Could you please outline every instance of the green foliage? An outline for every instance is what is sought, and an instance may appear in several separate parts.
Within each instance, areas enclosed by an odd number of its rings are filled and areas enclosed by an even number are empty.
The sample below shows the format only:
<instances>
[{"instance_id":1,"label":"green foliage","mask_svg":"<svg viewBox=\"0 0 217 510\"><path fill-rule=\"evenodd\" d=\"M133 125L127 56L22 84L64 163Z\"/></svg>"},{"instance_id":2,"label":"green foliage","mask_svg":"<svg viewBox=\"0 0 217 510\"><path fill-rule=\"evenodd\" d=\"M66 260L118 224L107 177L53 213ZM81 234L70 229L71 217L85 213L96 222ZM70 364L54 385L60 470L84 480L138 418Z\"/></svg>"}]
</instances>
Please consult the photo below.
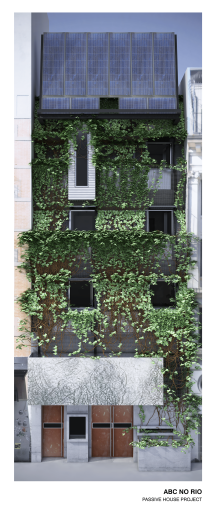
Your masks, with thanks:
<instances>
[{"instance_id":1,"label":"green foliage","mask_svg":"<svg viewBox=\"0 0 217 510\"><path fill-rule=\"evenodd\" d=\"M179 440L172 440L172 446L180 445L186 447L193 444L190 434L191 429L196 430L199 422L198 408L201 400L191 392L192 385L190 375L197 358L197 324L194 314L196 303L194 290L187 288L192 264L191 234L187 233L183 200L185 187L186 162L183 154L172 168L177 181L174 203L178 227L177 235L164 234L160 231L147 233L145 229L146 210L154 201L159 186L148 187L148 175L150 168L158 166L148 152L148 141L171 139L182 145L186 136L182 102L180 102L181 118L176 126L169 120L144 121L138 120L87 120L85 126L79 117L71 120L46 120L42 127L36 115L33 136L35 156L32 165L32 174L34 217L33 230L19 234L19 245L25 247L24 261L20 268L25 270L32 287L22 294L19 300L23 312L32 317L33 325L30 331L26 320L21 321L19 341L25 342L27 338L34 338L45 351L51 343L54 355L60 355L58 339L66 333L79 340L69 355L85 357L87 353L91 354L96 346L100 347L104 356L120 356L129 336L135 338L135 357L164 357L164 406L155 406L161 420L167 419L173 408L173 421L182 425L182 431L178 430ZM69 209L67 178L69 159L69 139L77 150L76 135L78 130L89 131L94 150L93 161L96 167L96 199L83 205L95 205L97 210L96 231L70 231L66 226ZM69 279L77 275L82 261L91 267L91 277L97 299L97 305L95 309L74 310L69 307L67 294ZM176 298L169 308L155 309L152 304L153 287L159 278L176 286ZM163 440L146 437L132 446L143 447L166 444ZM161 160L158 183L161 178L165 162ZM144 424L145 414L140 405L140 418ZM91 260L88 249L90 245L92 251ZM110 107L103 98L105 108Z\"/></svg>"}]
</instances>

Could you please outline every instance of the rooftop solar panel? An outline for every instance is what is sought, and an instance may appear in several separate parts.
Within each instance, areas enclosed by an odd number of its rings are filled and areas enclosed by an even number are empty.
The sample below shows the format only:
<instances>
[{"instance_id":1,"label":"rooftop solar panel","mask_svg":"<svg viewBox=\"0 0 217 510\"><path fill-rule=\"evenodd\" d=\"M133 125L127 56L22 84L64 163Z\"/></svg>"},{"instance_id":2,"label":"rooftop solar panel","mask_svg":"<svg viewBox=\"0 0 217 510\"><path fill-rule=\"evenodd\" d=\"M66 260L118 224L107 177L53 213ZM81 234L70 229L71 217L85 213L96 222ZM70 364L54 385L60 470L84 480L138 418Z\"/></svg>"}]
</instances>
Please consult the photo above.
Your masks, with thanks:
<instances>
[{"instance_id":1,"label":"rooftop solar panel","mask_svg":"<svg viewBox=\"0 0 217 510\"><path fill-rule=\"evenodd\" d=\"M47 109L70 109L70 98L63 98L65 97L58 98L54 97L52 98L42 98L42 108Z\"/></svg>"},{"instance_id":2,"label":"rooftop solar panel","mask_svg":"<svg viewBox=\"0 0 217 510\"><path fill-rule=\"evenodd\" d=\"M132 95L153 95L153 76L152 53L152 33L132 33Z\"/></svg>"},{"instance_id":3,"label":"rooftop solar panel","mask_svg":"<svg viewBox=\"0 0 217 510\"><path fill-rule=\"evenodd\" d=\"M43 41L43 72L42 91L43 95L60 95L60 96L64 94L64 33L45 33Z\"/></svg>"},{"instance_id":4,"label":"rooftop solar panel","mask_svg":"<svg viewBox=\"0 0 217 510\"><path fill-rule=\"evenodd\" d=\"M130 78L130 33L111 33L110 36L110 95L131 95Z\"/></svg>"},{"instance_id":5,"label":"rooftop solar panel","mask_svg":"<svg viewBox=\"0 0 217 510\"><path fill-rule=\"evenodd\" d=\"M173 33L154 33L154 74L155 78L154 83L154 95L176 95L175 70L176 69L175 62L175 37Z\"/></svg>"},{"instance_id":6,"label":"rooftop solar panel","mask_svg":"<svg viewBox=\"0 0 217 510\"><path fill-rule=\"evenodd\" d=\"M83 98L80 97L74 98L75 97L71 98L71 109L99 109L99 98L95 97L91 98L87 97Z\"/></svg>"},{"instance_id":7,"label":"rooftop solar panel","mask_svg":"<svg viewBox=\"0 0 217 510\"><path fill-rule=\"evenodd\" d=\"M65 95L78 95L82 96L86 95L86 33L67 33L66 36L65 63Z\"/></svg>"},{"instance_id":8,"label":"rooftop solar panel","mask_svg":"<svg viewBox=\"0 0 217 510\"><path fill-rule=\"evenodd\" d=\"M119 109L177 109L176 56L176 36L172 33L79 33L44 33L42 49L43 56L42 67L41 109L100 109L100 98L119 98Z\"/></svg>"},{"instance_id":9,"label":"rooftop solar panel","mask_svg":"<svg viewBox=\"0 0 217 510\"><path fill-rule=\"evenodd\" d=\"M119 101L119 108L122 109L147 109L147 98L133 98L129 97L131 98L120 98Z\"/></svg>"},{"instance_id":10,"label":"rooftop solar panel","mask_svg":"<svg viewBox=\"0 0 217 510\"><path fill-rule=\"evenodd\" d=\"M88 70L87 87L87 91L88 95L93 95L108 96L108 33L88 33Z\"/></svg>"}]
</instances>

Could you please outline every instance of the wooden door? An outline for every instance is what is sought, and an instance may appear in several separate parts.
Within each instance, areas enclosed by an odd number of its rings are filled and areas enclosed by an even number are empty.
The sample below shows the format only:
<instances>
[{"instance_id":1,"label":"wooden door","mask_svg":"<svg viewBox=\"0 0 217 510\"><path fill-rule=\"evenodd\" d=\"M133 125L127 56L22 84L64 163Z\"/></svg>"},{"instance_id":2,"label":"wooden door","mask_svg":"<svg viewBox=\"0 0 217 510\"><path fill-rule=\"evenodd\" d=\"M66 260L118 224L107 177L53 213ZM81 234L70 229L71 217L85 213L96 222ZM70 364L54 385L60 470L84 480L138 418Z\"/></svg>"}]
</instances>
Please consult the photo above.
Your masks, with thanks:
<instances>
[{"instance_id":1,"label":"wooden door","mask_svg":"<svg viewBox=\"0 0 217 510\"><path fill-rule=\"evenodd\" d=\"M133 431L131 430L123 436L122 434L125 429L133 425L133 406L92 406L92 457L133 457L133 447L129 443L133 441Z\"/></svg>"},{"instance_id":2,"label":"wooden door","mask_svg":"<svg viewBox=\"0 0 217 510\"><path fill-rule=\"evenodd\" d=\"M64 406L43 406L42 413L42 457L64 457L64 435L63 431L64 421Z\"/></svg>"}]
</instances>

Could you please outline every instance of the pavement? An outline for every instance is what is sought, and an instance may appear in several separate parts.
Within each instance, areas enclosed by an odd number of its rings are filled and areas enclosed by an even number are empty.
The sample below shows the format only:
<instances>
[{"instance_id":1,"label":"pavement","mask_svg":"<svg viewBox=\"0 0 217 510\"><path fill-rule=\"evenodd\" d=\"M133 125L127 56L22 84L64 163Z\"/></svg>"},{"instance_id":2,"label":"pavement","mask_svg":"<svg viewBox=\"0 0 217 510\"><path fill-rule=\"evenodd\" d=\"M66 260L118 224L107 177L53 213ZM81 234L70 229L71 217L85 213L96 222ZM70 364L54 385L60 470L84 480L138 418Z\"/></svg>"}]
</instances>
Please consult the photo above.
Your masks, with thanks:
<instances>
[{"instance_id":1,"label":"pavement","mask_svg":"<svg viewBox=\"0 0 217 510\"><path fill-rule=\"evenodd\" d=\"M132 458L126 459L119 458L113 459L91 458L88 463L68 463L66 458L44 458L41 463L18 462L14 464L14 481L113 481L194 481L202 481L202 462L192 462L191 466L192 470L188 472L139 472L137 464Z\"/></svg>"}]
</instances>

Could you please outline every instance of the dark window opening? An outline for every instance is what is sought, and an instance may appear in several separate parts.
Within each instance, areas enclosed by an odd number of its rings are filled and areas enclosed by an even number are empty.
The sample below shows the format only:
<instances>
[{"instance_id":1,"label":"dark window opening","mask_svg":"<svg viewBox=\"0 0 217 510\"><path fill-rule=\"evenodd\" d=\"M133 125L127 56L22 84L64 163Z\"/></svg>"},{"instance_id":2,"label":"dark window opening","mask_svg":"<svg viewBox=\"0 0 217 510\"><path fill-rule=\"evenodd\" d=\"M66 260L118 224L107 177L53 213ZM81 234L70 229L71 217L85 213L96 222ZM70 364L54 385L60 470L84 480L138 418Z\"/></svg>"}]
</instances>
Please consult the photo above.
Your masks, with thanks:
<instances>
[{"instance_id":1,"label":"dark window opening","mask_svg":"<svg viewBox=\"0 0 217 510\"><path fill-rule=\"evenodd\" d=\"M22 400L27 400L27 394L26 387L25 376L21 375L23 376L15 376L14 379L14 401L20 402L18 401Z\"/></svg>"},{"instance_id":2,"label":"dark window opening","mask_svg":"<svg viewBox=\"0 0 217 510\"><path fill-rule=\"evenodd\" d=\"M91 285L89 281L71 281L70 284L70 303L71 307L88 307L93 306L91 296Z\"/></svg>"},{"instance_id":3,"label":"dark window opening","mask_svg":"<svg viewBox=\"0 0 217 510\"><path fill-rule=\"evenodd\" d=\"M69 417L69 439L85 439L86 437L86 418L84 417L80 417L74 416L76 417Z\"/></svg>"},{"instance_id":4,"label":"dark window opening","mask_svg":"<svg viewBox=\"0 0 217 510\"><path fill-rule=\"evenodd\" d=\"M159 430L156 426L156 428L152 428L144 429L141 428L139 432L142 433L148 434L148 433L152 434L154 433L158 435L162 433L171 433L169 434L173 433L173 428L170 428L166 429L168 428L163 429L165 428L160 429L159 427Z\"/></svg>"},{"instance_id":5,"label":"dark window opening","mask_svg":"<svg viewBox=\"0 0 217 510\"><path fill-rule=\"evenodd\" d=\"M77 136L76 142L77 141L76 162L76 186L87 186L87 137L87 133L83 133L80 131Z\"/></svg>"},{"instance_id":6,"label":"dark window opening","mask_svg":"<svg viewBox=\"0 0 217 510\"><path fill-rule=\"evenodd\" d=\"M133 425L130 423L114 423L114 428L125 428L125 429L130 427Z\"/></svg>"},{"instance_id":7,"label":"dark window opening","mask_svg":"<svg viewBox=\"0 0 217 510\"><path fill-rule=\"evenodd\" d=\"M171 212L169 211L149 211L149 232L157 231L158 230L163 232L163 233L171 235Z\"/></svg>"},{"instance_id":8,"label":"dark window opening","mask_svg":"<svg viewBox=\"0 0 217 510\"><path fill-rule=\"evenodd\" d=\"M86 231L95 230L95 211L87 210L83 211L71 211L71 230L77 230L82 231L82 230Z\"/></svg>"},{"instance_id":9,"label":"dark window opening","mask_svg":"<svg viewBox=\"0 0 217 510\"><path fill-rule=\"evenodd\" d=\"M119 107L118 98L100 98L100 109L118 109Z\"/></svg>"},{"instance_id":10,"label":"dark window opening","mask_svg":"<svg viewBox=\"0 0 217 510\"><path fill-rule=\"evenodd\" d=\"M160 281L162 282L157 282L157 285L151 285L150 287L154 294L151 299L153 307L154 306L164 307L169 306L174 306L174 303L170 301L171 298L175 299L175 289L174 284L169 284L166 282Z\"/></svg>"},{"instance_id":11,"label":"dark window opening","mask_svg":"<svg viewBox=\"0 0 217 510\"><path fill-rule=\"evenodd\" d=\"M156 160L156 163L152 166L160 165L161 160L165 160L165 165L170 165L170 145L168 144L148 144L148 149L151 158Z\"/></svg>"}]
</instances>

